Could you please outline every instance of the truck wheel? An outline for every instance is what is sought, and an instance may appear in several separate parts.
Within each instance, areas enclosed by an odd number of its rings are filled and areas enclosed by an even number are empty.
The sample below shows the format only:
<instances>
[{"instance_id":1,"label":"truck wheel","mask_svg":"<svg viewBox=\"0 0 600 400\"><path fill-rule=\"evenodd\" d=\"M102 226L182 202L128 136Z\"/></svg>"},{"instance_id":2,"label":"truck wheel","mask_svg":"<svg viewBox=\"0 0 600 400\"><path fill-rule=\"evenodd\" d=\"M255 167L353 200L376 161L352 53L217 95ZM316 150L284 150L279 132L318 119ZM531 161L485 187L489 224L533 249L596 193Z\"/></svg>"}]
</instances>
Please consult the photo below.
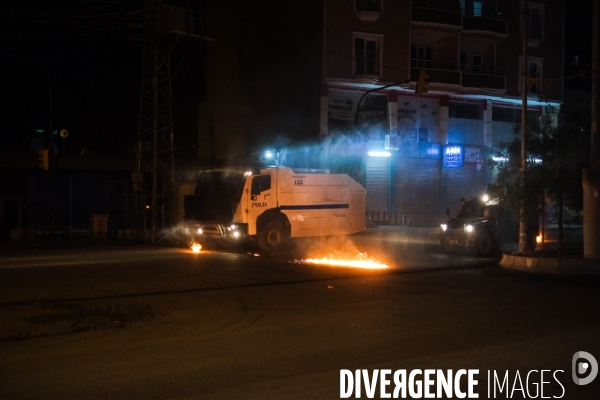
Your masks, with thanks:
<instances>
[{"instance_id":1,"label":"truck wheel","mask_svg":"<svg viewBox=\"0 0 600 400\"><path fill-rule=\"evenodd\" d=\"M276 221L270 221L265 227L261 233L257 235L258 243L259 247L263 250L271 252L275 252L280 250L284 246L287 239L287 234L283 226L280 222Z\"/></svg>"},{"instance_id":2,"label":"truck wheel","mask_svg":"<svg viewBox=\"0 0 600 400\"><path fill-rule=\"evenodd\" d=\"M476 245L477 253L482 256L487 256L491 254L494 249L494 241L492 237L489 232L483 232L476 238Z\"/></svg>"}]
</instances>

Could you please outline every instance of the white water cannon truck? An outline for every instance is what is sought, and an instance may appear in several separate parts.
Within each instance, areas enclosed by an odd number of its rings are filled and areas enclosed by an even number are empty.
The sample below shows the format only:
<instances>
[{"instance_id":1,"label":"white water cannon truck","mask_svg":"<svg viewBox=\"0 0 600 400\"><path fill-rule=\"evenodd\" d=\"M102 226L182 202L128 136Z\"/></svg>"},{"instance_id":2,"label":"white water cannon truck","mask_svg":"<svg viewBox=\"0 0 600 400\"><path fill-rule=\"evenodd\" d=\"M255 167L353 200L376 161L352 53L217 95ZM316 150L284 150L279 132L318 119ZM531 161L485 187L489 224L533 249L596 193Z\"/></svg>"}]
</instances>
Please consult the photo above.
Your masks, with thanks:
<instances>
[{"instance_id":1,"label":"white water cannon truck","mask_svg":"<svg viewBox=\"0 0 600 400\"><path fill-rule=\"evenodd\" d=\"M184 220L197 241L201 242L212 239L225 243L233 243L248 239L255 239L261 249L271 252L280 250L290 238L346 235L360 232L366 229L365 215L366 191L359 183L346 174L333 174L323 170L295 169L277 166L255 170L228 168L207 170L200 173L194 195L184 196Z\"/></svg>"}]
</instances>

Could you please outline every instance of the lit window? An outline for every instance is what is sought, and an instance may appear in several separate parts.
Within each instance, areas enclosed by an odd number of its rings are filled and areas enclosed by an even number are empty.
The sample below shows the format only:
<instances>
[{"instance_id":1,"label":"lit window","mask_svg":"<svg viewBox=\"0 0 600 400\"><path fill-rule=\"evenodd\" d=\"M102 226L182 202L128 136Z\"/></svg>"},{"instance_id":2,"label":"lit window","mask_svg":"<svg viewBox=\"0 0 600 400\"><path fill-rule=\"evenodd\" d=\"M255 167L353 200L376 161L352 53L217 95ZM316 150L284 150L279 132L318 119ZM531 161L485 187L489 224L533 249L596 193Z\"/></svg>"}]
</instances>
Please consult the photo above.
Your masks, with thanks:
<instances>
[{"instance_id":1,"label":"lit window","mask_svg":"<svg viewBox=\"0 0 600 400\"><path fill-rule=\"evenodd\" d=\"M473 16L481 17L482 15L482 3L477 1L476 0L473 4Z\"/></svg>"}]
</instances>

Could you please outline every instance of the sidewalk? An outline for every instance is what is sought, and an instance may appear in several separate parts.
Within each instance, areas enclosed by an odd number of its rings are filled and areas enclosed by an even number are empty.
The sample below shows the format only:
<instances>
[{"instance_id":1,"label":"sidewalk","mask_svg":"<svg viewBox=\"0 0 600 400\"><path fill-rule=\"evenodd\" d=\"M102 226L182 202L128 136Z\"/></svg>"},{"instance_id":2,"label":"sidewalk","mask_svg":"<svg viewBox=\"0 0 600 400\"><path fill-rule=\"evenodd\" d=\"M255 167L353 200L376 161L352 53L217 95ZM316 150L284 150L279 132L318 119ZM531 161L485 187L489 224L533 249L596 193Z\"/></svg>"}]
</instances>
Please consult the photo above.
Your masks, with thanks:
<instances>
[{"instance_id":1,"label":"sidewalk","mask_svg":"<svg viewBox=\"0 0 600 400\"><path fill-rule=\"evenodd\" d=\"M562 257L549 255L541 256L532 255L532 256L504 253L499 265L504 268L513 269L536 273L566 275L591 275L600 276L600 262L575 256L566 256Z\"/></svg>"},{"instance_id":2,"label":"sidewalk","mask_svg":"<svg viewBox=\"0 0 600 400\"><path fill-rule=\"evenodd\" d=\"M564 275L568 276L575 275L581 275L600 276L600 262L583 258L582 256L570 255L558 256L557 234L556 227L550 226L547 232L553 232L545 239L545 251L536 250L530 255L517 254L518 248L518 243L507 243L502 245L500 249L503 254L499 264L503 268L518 270L534 273L545 274ZM438 227L414 227L381 225L371 230L378 230L382 232L391 231L407 233L425 237L432 241L437 241ZM572 250L582 243L581 227L571 227L565 246L567 250Z\"/></svg>"}]
</instances>

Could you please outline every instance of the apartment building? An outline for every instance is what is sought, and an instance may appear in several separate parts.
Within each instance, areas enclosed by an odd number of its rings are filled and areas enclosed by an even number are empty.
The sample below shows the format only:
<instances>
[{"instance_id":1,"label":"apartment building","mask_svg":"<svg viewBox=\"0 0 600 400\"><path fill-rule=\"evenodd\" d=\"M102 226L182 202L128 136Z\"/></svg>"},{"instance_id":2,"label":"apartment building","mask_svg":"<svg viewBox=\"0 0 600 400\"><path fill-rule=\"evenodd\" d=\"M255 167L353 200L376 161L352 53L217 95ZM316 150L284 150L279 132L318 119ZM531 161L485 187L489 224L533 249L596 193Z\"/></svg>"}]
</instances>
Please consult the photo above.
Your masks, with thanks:
<instances>
[{"instance_id":1,"label":"apartment building","mask_svg":"<svg viewBox=\"0 0 600 400\"><path fill-rule=\"evenodd\" d=\"M562 100L564 5L563 0L541 0L537 2L514 0L324 0L323 79L321 83L321 107L320 134L333 153L364 153L365 183L368 191L367 208L372 219L393 224L432 226L444 219L446 207L456 212L462 197L471 198L480 195L493 179L491 165L494 146L512 139L514 123L520 121L522 104L521 86L524 47L522 37L526 37L527 70L526 75L528 117L535 118L546 112L556 117ZM428 78L427 93L415 94L419 71L426 71ZM355 138L351 145L340 149L334 140L339 136Z\"/></svg>"},{"instance_id":2,"label":"apartment building","mask_svg":"<svg viewBox=\"0 0 600 400\"><path fill-rule=\"evenodd\" d=\"M263 144L284 145L287 138L303 141L320 141L324 160L352 159L354 170L359 163L359 178L368 190L368 209L371 219L387 223L432 227L445 218L446 209L456 212L462 198L478 197L493 180L491 164L494 146L512 139L514 124L520 122L522 103L523 35L526 30L528 114L533 119L546 112L556 117L563 96L564 0L540 0L533 2L514 0L310 0L300 2L225 0L208 1L216 41L206 43L205 88L199 107L199 133L198 146L200 158L228 159ZM414 93L420 70L429 75L427 93ZM318 153L311 148L295 158L303 160Z\"/></svg>"}]
</instances>

